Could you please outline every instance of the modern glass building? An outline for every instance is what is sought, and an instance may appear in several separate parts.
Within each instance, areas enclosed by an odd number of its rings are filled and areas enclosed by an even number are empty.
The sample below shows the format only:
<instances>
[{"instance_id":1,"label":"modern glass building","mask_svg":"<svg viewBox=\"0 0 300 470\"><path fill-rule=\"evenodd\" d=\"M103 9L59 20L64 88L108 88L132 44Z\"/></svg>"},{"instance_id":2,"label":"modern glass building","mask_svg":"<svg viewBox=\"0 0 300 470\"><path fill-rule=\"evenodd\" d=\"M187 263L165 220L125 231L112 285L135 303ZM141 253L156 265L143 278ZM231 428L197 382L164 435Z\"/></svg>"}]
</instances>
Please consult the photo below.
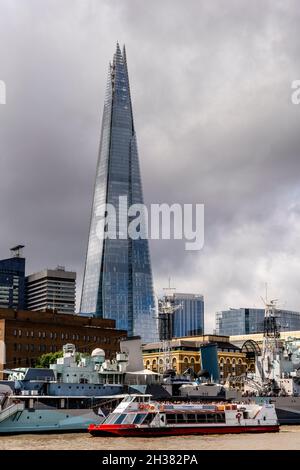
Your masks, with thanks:
<instances>
[{"instance_id":1,"label":"modern glass building","mask_svg":"<svg viewBox=\"0 0 300 470\"><path fill-rule=\"evenodd\" d=\"M223 335L239 335L261 333L264 331L264 309L250 308L241 308L237 309L232 309L216 312L216 334ZM276 315L277 322L280 331L293 331L300 330L300 313L298 312L286 310L277 310Z\"/></svg>"},{"instance_id":2,"label":"modern glass building","mask_svg":"<svg viewBox=\"0 0 300 470\"><path fill-rule=\"evenodd\" d=\"M202 295L195 294L174 293L174 301L175 305L180 306L172 315L172 336L177 337L196 336L204 334L204 299Z\"/></svg>"},{"instance_id":3,"label":"modern glass building","mask_svg":"<svg viewBox=\"0 0 300 470\"><path fill-rule=\"evenodd\" d=\"M11 249L12 257L7 259L0 260L0 308L24 309L26 304L25 291L25 259L21 255L21 251L24 246L19 245Z\"/></svg>"},{"instance_id":4,"label":"modern glass building","mask_svg":"<svg viewBox=\"0 0 300 470\"><path fill-rule=\"evenodd\" d=\"M101 140L97 168L84 277L80 312L93 314L97 317L116 319L116 328L127 330L129 336L141 335L143 342L156 341L158 334L157 320L155 316L151 266L147 239L130 239L127 235L127 228L131 220L127 213L130 205L143 203L143 197L135 129L134 124L127 66L125 48L121 51L118 43L113 60L109 67L107 86L102 122ZM116 221L116 237L107 223L107 204L112 204L115 209ZM120 222L121 218L126 224Z\"/></svg>"}]
</instances>

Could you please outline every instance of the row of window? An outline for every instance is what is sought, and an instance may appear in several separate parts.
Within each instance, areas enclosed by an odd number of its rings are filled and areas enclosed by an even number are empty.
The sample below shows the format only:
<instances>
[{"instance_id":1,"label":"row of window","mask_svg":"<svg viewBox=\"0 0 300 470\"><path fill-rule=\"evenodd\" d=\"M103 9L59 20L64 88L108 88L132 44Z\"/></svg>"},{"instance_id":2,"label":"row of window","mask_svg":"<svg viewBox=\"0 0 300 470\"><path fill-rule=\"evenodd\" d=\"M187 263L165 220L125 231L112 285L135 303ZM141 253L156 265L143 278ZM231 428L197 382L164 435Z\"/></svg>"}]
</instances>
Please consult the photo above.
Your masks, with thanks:
<instances>
[{"instance_id":1,"label":"row of window","mask_svg":"<svg viewBox=\"0 0 300 470\"><path fill-rule=\"evenodd\" d=\"M48 347L44 344L37 345L31 344L26 344L14 343L14 351L19 351L19 352L23 351L30 352L38 351L39 352L44 353L48 350L50 352L55 352L59 350L61 350L61 348L57 348L57 346L53 345L48 346Z\"/></svg>"},{"instance_id":2,"label":"row of window","mask_svg":"<svg viewBox=\"0 0 300 470\"><path fill-rule=\"evenodd\" d=\"M37 337L41 339L48 338L56 340L56 339L69 340L75 340L79 341L81 339L86 342L110 343L118 343L119 338L115 337L115 338L84 335L63 333L51 332L48 333L44 331L40 331L36 332L27 330L23 333L21 329L13 329L13 335L16 336L21 337L23 336L32 338Z\"/></svg>"}]
</instances>

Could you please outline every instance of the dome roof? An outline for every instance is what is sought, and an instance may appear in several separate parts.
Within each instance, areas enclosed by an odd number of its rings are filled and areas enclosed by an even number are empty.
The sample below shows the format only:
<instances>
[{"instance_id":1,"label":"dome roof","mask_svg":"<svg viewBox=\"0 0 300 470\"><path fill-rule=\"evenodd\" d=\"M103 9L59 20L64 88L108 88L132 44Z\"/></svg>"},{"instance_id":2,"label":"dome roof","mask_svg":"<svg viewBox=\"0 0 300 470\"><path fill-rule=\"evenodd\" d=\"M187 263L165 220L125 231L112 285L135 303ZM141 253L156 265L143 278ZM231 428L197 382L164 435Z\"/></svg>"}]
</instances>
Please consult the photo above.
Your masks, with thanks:
<instances>
[{"instance_id":1,"label":"dome roof","mask_svg":"<svg viewBox=\"0 0 300 470\"><path fill-rule=\"evenodd\" d=\"M105 353L103 349L99 348L97 348L93 350L91 354L92 357L97 356L104 356L105 358Z\"/></svg>"}]
</instances>

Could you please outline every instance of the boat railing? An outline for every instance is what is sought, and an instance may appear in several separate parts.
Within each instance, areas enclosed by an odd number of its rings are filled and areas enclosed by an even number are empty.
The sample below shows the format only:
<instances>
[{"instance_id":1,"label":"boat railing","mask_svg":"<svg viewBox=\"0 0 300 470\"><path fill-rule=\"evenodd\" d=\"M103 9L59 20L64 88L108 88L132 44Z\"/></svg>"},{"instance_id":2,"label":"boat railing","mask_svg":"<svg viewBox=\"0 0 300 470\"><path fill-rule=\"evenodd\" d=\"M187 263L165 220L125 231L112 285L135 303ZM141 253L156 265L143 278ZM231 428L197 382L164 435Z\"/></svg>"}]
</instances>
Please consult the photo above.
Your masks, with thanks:
<instances>
[{"instance_id":1,"label":"boat railing","mask_svg":"<svg viewBox=\"0 0 300 470\"><path fill-rule=\"evenodd\" d=\"M0 411L0 422L3 421L8 418L14 414L19 411L23 411L25 407L25 404L23 403L15 403Z\"/></svg>"}]
</instances>

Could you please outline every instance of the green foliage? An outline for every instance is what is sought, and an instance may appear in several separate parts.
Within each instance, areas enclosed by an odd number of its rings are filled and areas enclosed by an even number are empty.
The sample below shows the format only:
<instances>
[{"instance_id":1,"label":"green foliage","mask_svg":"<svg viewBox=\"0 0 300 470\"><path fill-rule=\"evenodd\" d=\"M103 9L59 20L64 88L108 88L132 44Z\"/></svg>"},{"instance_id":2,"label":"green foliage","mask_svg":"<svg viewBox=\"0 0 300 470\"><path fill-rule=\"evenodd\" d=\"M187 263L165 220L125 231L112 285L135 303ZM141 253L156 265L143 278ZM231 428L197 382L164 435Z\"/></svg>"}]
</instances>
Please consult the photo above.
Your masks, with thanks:
<instances>
[{"instance_id":1,"label":"green foliage","mask_svg":"<svg viewBox=\"0 0 300 470\"><path fill-rule=\"evenodd\" d=\"M37 359L36 366L34 367L39 368L49 368L49 365L55 363L56 363L57 358L59 358L63 356L63 351L59 351L52 353L48 353L44 354Z\"/></svg>"}]
</instances>

